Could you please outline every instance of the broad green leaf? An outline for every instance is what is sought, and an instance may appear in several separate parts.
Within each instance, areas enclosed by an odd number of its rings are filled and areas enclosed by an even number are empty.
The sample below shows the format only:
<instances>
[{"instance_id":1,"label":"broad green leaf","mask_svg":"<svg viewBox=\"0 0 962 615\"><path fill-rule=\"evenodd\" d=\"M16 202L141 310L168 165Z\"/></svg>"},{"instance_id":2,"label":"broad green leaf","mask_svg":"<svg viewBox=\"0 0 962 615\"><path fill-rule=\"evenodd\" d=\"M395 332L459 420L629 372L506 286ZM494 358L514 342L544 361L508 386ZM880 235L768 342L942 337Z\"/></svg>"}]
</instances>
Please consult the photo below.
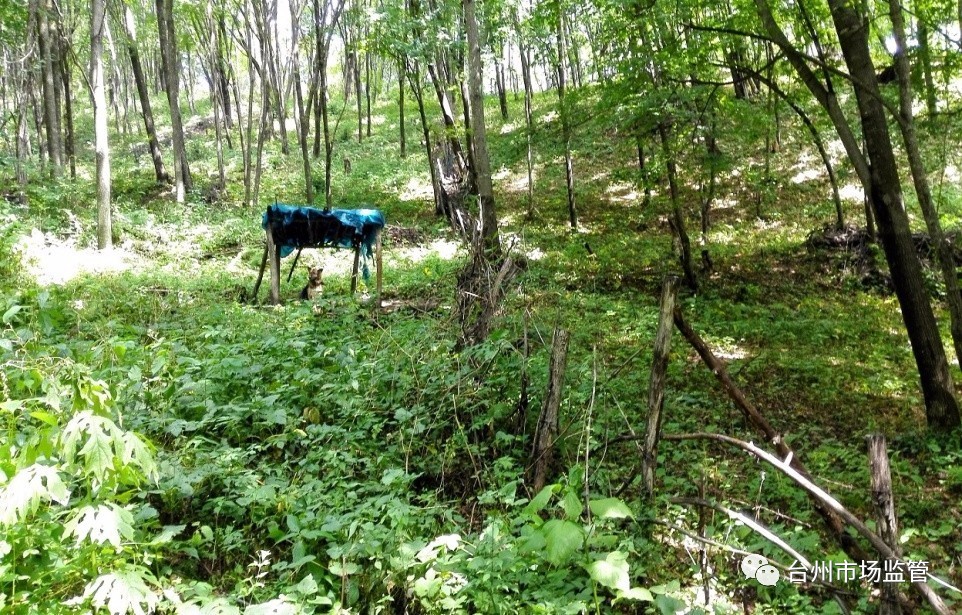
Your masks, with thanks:
<instances>
[{"instance_id":1,"label":"broad green leaf","mask_svg":"<svg viewBox=\"0 0 962 615\"><path fill-rule=\"evenodd\" d=\"M554 565L559 566L566 562L582 547L584 540L584 532L580 525L564 520L552 519L545 523L541 530L544 534L546 542L545 556L548 561Z\"/></svg>"},{"instance_id":2,"label":"broad green leaf","mask_svg":"<svg viewBox=\"0 0 962 615\"><path fill-rule=\"evenodd\" d=\"M154 612L160 600L159 594L150 589L143 578L135 572L129 571L121 571L100 576L88 585L85 589L82 599L90 599L93 606L100 609L105 609L112 615L125 615L130 612L136 615L143 615Z\"/></svg>"},{"instance_id":3,"label":"broad green leaf","mask_svg":"<svg viewBox=\"0 0 962 615\"><path fill-rule=\"evenodd\" d=\"M38 508L41 502L52 501L65 506L69 500L69 492L66 485L60 477L57 468L38 464L34 464L17 472L12 479L0 488L0 525L13 525Z\"/></svg>"},{"instance_id":4,"label":"broad green leaf","mask_svg":"<svg viewBox=\"0 0 962 615\"><path fill-rule=\"evenodd\" d=\"M163 529L149 544L153 545L157 545L169 543L175 537L183 531L186 527L186 525L166 525Z\"/></svg>"},{"instance_id":5,"label":"broad green leaf","mask_svg":"<svg viewBox=\"0 0 962 615\"><path fill-rule=\"evenodd\" d=\"M5 324L9 324L13 320L14 316L22 310L23 306L16 304L7 309L0 320Z\"/></svg>"},{"instance_id":6,"label":"broad green leaf","mask_svg":"<svg viewBox=\"0 0 962 615\"><path fill-rule=\"evenodd\" d=\"M44 423L51 426L56 427L58 423L57 417L50 413L43 411L34 411L30 413L31 417L43 422Z\"/></svg>"},{"instance_id":7,"label":"broad green leaf","mask_svg":"<svg viewBox=\"0 0 962 615\"><path fill-rule=\"evenodd\" d=\"M107 505L89 506L82 507L73 518L64 525L67 536L74 536L78 544L89 538L92 542L100 544L108 542L116 548L120 548L122 539L129 540L133 539L133 520L130 512L112 504Z\"/></svg>"},{"instance_id":8,"label":"broad green leaf","mask_svg":"<svg viewBox=\"0 0 962 615\"><path fill-rule=\"evenodd\" d=\"M605 559L592 562L588 567L590 577L596 582L606 587L624 592L630 590L629 566L627 562L627 555L622 552L616 551L608 554Z\"/></svg>"},{"instance_id":9,"label":"broad green leaf","mask_svg":"<svg viewBox=\"0 0 962 615\"><path fill-rule=\"evenodd\" d=\"M589 508L596 517L603 518L635 518L629 507L621 500L617 498L604 498L606 499L592 500L589 503Z\"/></svg>"},{"instance_id":10,"label":"broad green leaf","mask_svg":"<svg viewBox=\"0 0 962 615\"><path fill-rule=\"evenodd\" d=\"M524 508L523 513L527 515L537 515L546 506L558 485L548 485L541 490Z\"/></svg>"},{"instance_id":11,"label":"broad green leaf","mask_svg":"<svg viewBox=\"0 0 962 615\"><path fill-rule=\"evenodd\" d=\"M653 594L647 589L640 587L633 587L625 591L618 592L617 599L626 599L646 601L653 601L654 599Z\"/></svg>"},{"instance_id":12,"label":"broad green leaf","mask_svg":"<svg viewBox=\"0 0 962 615\"><path fill-rule=\"evenodd\" d=\"M583 511L583 507L580 499L573 489L567 489L561 504L565 512L566 518L571 521L577 521L580 517Z\"/></svg>"}]
</instances>

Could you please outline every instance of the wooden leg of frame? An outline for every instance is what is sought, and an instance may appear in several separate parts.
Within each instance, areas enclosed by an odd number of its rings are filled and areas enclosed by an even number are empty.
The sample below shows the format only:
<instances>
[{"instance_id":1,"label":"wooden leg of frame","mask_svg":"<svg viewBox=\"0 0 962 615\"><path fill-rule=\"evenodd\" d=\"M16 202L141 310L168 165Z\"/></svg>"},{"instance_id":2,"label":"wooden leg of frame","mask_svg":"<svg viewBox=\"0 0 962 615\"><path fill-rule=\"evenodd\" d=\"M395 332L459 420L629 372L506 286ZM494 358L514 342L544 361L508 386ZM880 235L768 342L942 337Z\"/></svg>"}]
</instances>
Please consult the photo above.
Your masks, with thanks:
<instances>
[{"instance_id":1,"label":"wooden leg of frame","mask_svg":"<svg viewBox=\"0 0 962 615\"><path fill-rule=\"evenodd\" d=\"M377 295L376 302L376 306L379 310L382 306L382 283L383 279L382 274L382 267L383 263L382 252L382 241L379 233L376 243L376 291Z\"/></svg>"},{"instance_id":2,"label":"wooden leg of frame","mask_svg":"<svg viewBox=\"0 0 962 615\"><path fill-rule=\"evenodd\" d=\"M359 245L355 247L354 253L354 257L351 281L351 291L352 295L356 292L357 288L358 278L360 259L360 254L361 246Z\"/></svg>"},{"instance_id":3,"label":"wooden leg of frame","mask_svg":"<svg viewBox=\"0 0 962 615\"><path fill-rule=\"evenodd\" d=\"M270 302L275 305L280 303L280 280L281 276L280 267L280 251L275 243L270 227L267 231L268 259L270 264Z\"/></svg>"}]
</instances>

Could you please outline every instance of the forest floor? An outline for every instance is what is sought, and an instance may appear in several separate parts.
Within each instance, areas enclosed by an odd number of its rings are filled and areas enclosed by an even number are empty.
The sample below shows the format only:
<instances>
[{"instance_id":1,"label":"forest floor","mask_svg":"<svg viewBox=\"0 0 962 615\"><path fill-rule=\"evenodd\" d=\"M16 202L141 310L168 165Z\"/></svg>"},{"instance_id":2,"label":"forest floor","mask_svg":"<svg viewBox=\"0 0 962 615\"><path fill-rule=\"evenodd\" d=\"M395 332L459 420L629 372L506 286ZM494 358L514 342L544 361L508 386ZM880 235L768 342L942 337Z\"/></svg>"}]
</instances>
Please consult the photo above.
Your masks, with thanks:
<instances>
[{"instance_id":1,"label":"forest floor","mask_svg":"<svg viewBox=\"0 0 962 615\"><path fill-rule=\"evenodd\" d=\"M636 612L636 603L661 612L839 612L832 590L820 585L763 587L741 575L738 555L712 546L699 564L699 545L678 529L791 566L792 558L724 513L679 502L682 497L719 501L762 522L814 562L846 559L825 533L804 493L782 475L714 442L665 442L659 454L658 495L649 503L639 492L637 442L619 437L642 432L661 282L676 271L664 184L657 179L647 207L632 137L607 124L589 92L578 102L586 118L573 144L579 215L578 231L568 230L562 152L549 98L538 99L533 217L527 215L524 132L517 100L509 122L488 109L488 130L503 239L528 265L508 295L491 338L473 349L456 350L455 280L467 254L443 221L433 216L424 150L412 143L406 159L397 155L397 117L390 103L379 104L371 136L357 143L353 125L338 128L334 155L352 160L350 174L336 164L332 187L336 207L376 206L386 214L384 312L349 297L350 253L306 250L278 308L249 302L263 247L260 213L268 202L299 202L302 186L297 153L284 157L275 142L266 149L260 204L244 207L239 154L228 151L229 186L215 202L204 202L202 188L216 179L212 129L199 128L188 144L197 190L182 207L153 183L149 158L137 155L140 136L113 134L116 249L104 254L93 249L96 214L88 166L77 181L31 183L27 206L6 205L16 219L5 236L25 264L4 286L4 328L18 342L0 348L5 362L44 366L67 357L107 384L123 425L144 435L156 447L157 481L123 493L123 503L137 507L138 531L166 535L165 541L111 556L149 569L152 587L167 588L184 603L239 609L269 604L325 613L334 604L354 612ZM962 585L962 443L928 434L912 355L878 249L850 252L813 245L835 218L828 185L802 132L783 128L780 152L765 152L764 132L746 103L726 101L731 111L719 126L719 182L707 237L713 267L700 271L700 291L680 296L684 316L728 366L731 376L803 460L817 481L864 520L872 517L864 436L878 432L888 436L904 555L956 586ZM759 441L695 353L676 332L668 371L664 432L713 432ZM545 393L551 332L559 326L572 332L553 486L539 496L523 485L531 434ZM703 171L689 142L680 172L694 240ZM956 166L935 143L929 155L949 168L937 188L948 227L962 219L959 186L945 179ZM839 599L855 612L875 612L870 586L836 583ZM325 294L312 303L295 301L311 263L325 266ZM81 593L82 574L48 580L56 601ZM842 192L850 225L862 224L861 192L849 186ZM11 387L39 395L29 368L16 368ZM937 273L925 271L948 340ZM839 160L844 182L855 180Z\"/></svg>"}]
</instances>

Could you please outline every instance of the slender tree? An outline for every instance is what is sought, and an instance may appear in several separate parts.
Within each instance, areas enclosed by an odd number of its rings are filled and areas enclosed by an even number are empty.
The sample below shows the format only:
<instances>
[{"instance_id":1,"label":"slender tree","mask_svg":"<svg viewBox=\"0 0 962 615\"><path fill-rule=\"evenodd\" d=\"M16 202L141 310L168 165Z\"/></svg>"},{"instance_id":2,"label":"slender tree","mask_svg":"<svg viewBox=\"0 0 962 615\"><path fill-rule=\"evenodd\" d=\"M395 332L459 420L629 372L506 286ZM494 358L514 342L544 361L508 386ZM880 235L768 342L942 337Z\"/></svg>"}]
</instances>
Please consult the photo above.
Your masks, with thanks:
<instances>
[{"instance_id":1,"label":"slender tree","mask_svg":"<svg viewBox=\"0 0 962 615\"><path fill-rule=\"evenodd\" d=\"M468 45L468 86L470 94L470 104L472 117L474 160L478 185L481 229L480 234L481 244L486 255L490 260L501 256L500 242L487 143L483 101L482 71L479 35L475 7L475 0L464 0L463 4Z\"/></svg>"},{"instance_id":2,"label":"slender tree","mask_svg":"<svg viewBox=\"0 0 962 615\"><path fill-rule=\"evenodd\" d=\"M105 82L102 58L104 32L106 25L106 0L91 0L91 20L90 25L91 47L89 78L93 104L95 132L95 149L98 196L98 248L103 250L112 248L110 155L108 137L108 113L105 92Z\"/></svg>"},{"instance_id":3,"label":"slender tree","mask_svg":"<svg viewBox=\"0 0 962 615\"><path fill-rule=\"evenodd\" d=\"M185 138L179 101L179 81L180 65L173 20L172 0L156 0L156 6L161 60L165 89L170 108L174 161L175 191L177 203L185 202L186 192L192 189L192 182L187 159Z\"/></svg>"},{"instance_id":4,"label":"slender tree","mask_svg":"<svg viewBox=\"0 0 962 615\"><path fill-rule=\"evenodd\" d=\"M141 107L141 111L147 135L149 149L155 172L156 180L163 183L169 182L170 178L164 164L156 131L147 83L144 73L137 45L135 17L129 5L124 4L124 21L126 37L126 48L128 53Z\"/></svg>"}]
</instances>

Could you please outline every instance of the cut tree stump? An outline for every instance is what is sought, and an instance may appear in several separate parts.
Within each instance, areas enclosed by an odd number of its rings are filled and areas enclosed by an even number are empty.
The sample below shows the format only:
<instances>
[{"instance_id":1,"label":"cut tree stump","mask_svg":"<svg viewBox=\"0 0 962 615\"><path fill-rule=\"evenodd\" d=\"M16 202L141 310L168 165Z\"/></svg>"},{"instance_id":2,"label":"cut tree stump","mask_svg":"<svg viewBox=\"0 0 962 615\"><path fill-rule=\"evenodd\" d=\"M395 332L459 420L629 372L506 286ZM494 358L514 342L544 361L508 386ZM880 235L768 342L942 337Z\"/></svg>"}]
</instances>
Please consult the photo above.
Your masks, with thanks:
<instances>
[{"instance_id":1,"label":"cut tree stump","mask_svg":"<svg viewBox=\"0 0 962 615\"><path fill-rule=\"evenodd\" d=\"M889 462L884 434L872 434L867 436L869 464L873 505L876 513L877 533L892 550L896 559L881 557L883 561L892 562L883 567L883 573L879 583L880 595L879 615L901 615L902 610L898 600L898 588L896 584L884 582L884 570L888 570L901 556L898 538L897 521L893 496Z\"/></svg>"},{"instance_id":2,"label":"cut tree stump","mask_svg":"<svg viewBox=\"0 0 962 615\"><path fill-rule=\"evenodd\" d=\"M538 421L529 467L532 487L534 493L540 492L546 484L554 459L554 447L559 427L559 411L561 403L570 334L567 330L556 328L553 335L549 371L548 389Z\"/></svg>"},{"instance_id":3,"label":"cut tree stump","mask_svg":"<svg viewBox=\"0 0 962 615\"><path fill-rule=\"evenodd\" d=\"M665 379L668 363L673 322L673 315L677 292L678 280L677 276L669 276L663 284L660 307L659 322L655 340L654 351L648 391L648 414L641 465L643 485L649 498L654 495L654 476L657 459L657 450L661 427Z\"/></svg>"}]
</instances>

